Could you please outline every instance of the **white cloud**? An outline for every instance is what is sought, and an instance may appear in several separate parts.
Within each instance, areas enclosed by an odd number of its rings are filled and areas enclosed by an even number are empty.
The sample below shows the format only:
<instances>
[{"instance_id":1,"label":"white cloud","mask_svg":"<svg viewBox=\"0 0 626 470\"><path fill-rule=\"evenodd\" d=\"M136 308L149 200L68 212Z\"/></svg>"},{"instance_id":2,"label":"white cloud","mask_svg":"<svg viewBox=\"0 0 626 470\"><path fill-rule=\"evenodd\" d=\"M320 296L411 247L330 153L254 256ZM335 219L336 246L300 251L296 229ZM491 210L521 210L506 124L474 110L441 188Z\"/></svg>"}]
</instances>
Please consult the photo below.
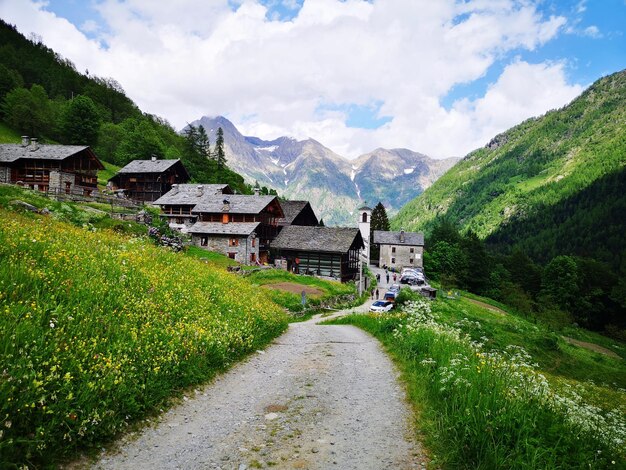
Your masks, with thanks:
<instances>
[{"instance_id":1,"label":"white cloud","mask_svg":"<svg viewBox=\"0 0 626 470\"><path fill-rule=\"evenodd\" d=\"M268 20L267 9L256 0L244 0L234 12L226 0L183 0L175 2L155 2L151 0L105 0L95 5L105 22L98 30L89 22L83 31L97 31L100 36L90 41L77 27L47 11L45 4L19 0L3 0L0 4L0 15L24 33L37 32L48 46L76 63L79 70L89 69L92 74L116 78L144 111L162 116L178 127L203 115L225 114L245 133L266 138L288 135L314 138L341 154L354 156L377 147L406 147L435 156L461 155L488 140L495 133L526 118L567 102L580 88L568 85L562 63L528 64L510 57L521 49L534 50L558 35L566 23L565 17L543 17L530 0L476 0L457 3L452 0L392 0L368 2L360 0L305 0L296 17L286 22ZM320 104L366 104L381 102L380 114L393 119L377 130L348 128L345 113L318 113ZM499 78L480 99L459 101L448 111L439 102L455 85L477 81L499 60L510 63ZM298 8L292 0L283 6Z\"/></svg>"}]
</instances>

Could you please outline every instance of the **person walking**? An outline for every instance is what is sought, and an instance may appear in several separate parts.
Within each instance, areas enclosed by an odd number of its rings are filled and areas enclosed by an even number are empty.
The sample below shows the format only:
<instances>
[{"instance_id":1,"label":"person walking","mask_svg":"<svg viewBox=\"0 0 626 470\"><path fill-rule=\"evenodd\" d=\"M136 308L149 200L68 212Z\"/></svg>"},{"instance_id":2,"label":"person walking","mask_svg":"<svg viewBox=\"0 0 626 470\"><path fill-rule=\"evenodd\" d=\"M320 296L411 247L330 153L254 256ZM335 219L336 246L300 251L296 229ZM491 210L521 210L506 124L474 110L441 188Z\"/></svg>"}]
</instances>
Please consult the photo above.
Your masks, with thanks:
<instances>
[{"instance_id":1,"label":"person walking","mask_svg":"<svg viewBox=\"0 0 626 470\"><path fill-rule=\"evenodd\" d=\"M388 272L386 274L386 281L388 285L389 283L390 276Z\"/></svg>"},{"instance_id":2,"label":"person walking","mask_svg":"<svg viewBox=\"0 0 626 470\"><path fill-rule=\"evenodd\" d=\"M377 288L375 292L376 298L377 301L379 298L379 289Z\"/></svg>"}]
</instances>

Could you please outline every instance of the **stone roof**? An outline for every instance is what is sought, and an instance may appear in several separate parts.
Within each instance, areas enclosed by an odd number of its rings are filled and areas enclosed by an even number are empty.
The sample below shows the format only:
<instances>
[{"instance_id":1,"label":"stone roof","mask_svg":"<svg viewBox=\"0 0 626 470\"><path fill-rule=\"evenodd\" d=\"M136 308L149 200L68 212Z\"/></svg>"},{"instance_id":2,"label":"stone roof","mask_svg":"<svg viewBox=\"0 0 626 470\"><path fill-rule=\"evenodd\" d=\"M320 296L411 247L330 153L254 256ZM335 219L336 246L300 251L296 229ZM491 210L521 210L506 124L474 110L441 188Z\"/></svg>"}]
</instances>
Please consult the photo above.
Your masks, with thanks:
<instances>
[{"instance_id":1,"label":"stone roof","mask_svg":"<svg viewBox=\"0 0 626 470\"><path fill-rule=\"evenodd\" d=\"M196 222L188 231L193 234L222 235L244 235L248 236L254 232L260 224L259 222L245 223L229 223L225 224L218 222Z\"/></svg>"},{"instance_id":2,"label":"stone roof","mask_svg":"<svg viewBox=\"0 0 626 470\"><path fill-rule=\"evenodd\" d=\"M284 214L283 218L278 219L278 225L291 225L295 219L305 208L309 203L308 201L292 201L286 200L284 201L280 201L280 204L283 210Z\"/></svg>"},{"instance_id":3,"label":"stone roof","mask_svg":"<svg viewBox=\"0 0 626 470\"><path fill-rule=\"evenodd\" d=\"M208 197L196 205L191 213L217 213L244 214L259 214L276 199L276 196L230 195L224 195L221 194ZM228 210L225 210L225 206L228 206ZM281 213L276 216L280 217Z\"/></svg>"},{"instance_id":4,"label":"stone roof","mask_svg":"<svg viewBox=\"0 0 626 470\"><path fill-rule=\"evenodd\" d=\"M399 241L401 232L381 231L375 230L373 233L373 243L387 245L396 245L419 246L424 246L424 236L422 232L404 232L404 242Z\"/></svg>"},{"instance_id":5,"label":"stone roof","mask_svg":"<svg viewBox=\"0 0 626 470\"><path fill-rule=\"evenodd\" d=\"M178 184L172 186L171 190L152 203L154 205L194 205L194 206L205 199L218 195L225 194L231 194L232 191L228 184Z\"/></svg>"},{"instance_id":6,"label":"stone roof","mask_svg":"<svg viewBox=\"0 0 626 470\"><path fill-rule=\"evenodd\" d=\"M164 172L176 164L180 162L180 159L160 160L134 160L118 171L118 173L160 173Z\"/></svg>"},{"instance_id":7,"label":"stone roof","mask_svg":"<svg viewBox=\"0 0 626 470\"><path fill-rule=\"evenodd\" d=\"M321 227L317 226L293 226L285 226L275 240L271 243L271 247L277 249L307 251L341 253L347 253L354 243L360 248L363 248L363 241L358 228Z\"/></svg>"},{"instance_id":8,"label":"stone roof","mask_svg":"<svg viewBox=\"0 0 626 470\"><path fill-rule=\"evenodd\" d=\"M358 209L358 211L369 211L371 212L372 210L373 209L366 205L363 206Z\"/></svg>"},{"instance_id":9,"label":"stone roof","mask_svg":"<svg viewBox=\"0 0 626 470\"><path fill-rule=\"evenodd\" d=\"M88 146L62 145L28 145L24 146L20 144L0 144L0 162L11 163L20 159L30 159L53 160L61 161L65 159L89 148Z\"/></svg>"}]
</instances>

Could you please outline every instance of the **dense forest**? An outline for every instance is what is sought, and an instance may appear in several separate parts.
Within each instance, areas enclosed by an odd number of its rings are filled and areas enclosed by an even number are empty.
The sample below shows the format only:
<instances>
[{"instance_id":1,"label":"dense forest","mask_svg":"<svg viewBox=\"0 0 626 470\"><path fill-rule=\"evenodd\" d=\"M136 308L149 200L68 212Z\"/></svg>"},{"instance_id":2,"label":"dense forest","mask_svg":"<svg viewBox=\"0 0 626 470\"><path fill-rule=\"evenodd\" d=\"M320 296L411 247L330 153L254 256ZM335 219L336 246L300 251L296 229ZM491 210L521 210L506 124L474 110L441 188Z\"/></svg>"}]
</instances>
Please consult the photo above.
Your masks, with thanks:
<instances>
[{"instance_id":1,"label":"dense forest","mask_svg":"<svg viewBox=\"0 0 626 470\"><path fill-rule=\"evenodd\" d=\"M391 222L393 228L417 229L426 231L427 249L425 260L427 267L449 284L493 297L525 311L577 322L591 328L624 335L626 302L624 278L626 269L626 70L599 80L566 107L526 121L496 137L484 147L471 153L416 199L405 206Z\"/></svg>"},{"instance_id":2,"label":"dense forest","mask_svg":"<svg viewBox=\"0 0 626 470\"><path fill-rule=\"evenodd\" d=\"M21 134L37 138L43 142L67 144L90 145L101 160L121 166L135 159L147 159L154 155L160 158L180 158L188 170L194 182L213 183L227 183L241 193L251 193L251 188L245 184L243 178L229 169L218 145L212 150L204 129L187 129L182 136L164 119L142 112L126 94L116 79L98 77L78 72L72 62L63 58L42 43L42 39L34 35L28 40L12 26L0 20L0 109L3 122Z\"/></svg>"}]
</instances>

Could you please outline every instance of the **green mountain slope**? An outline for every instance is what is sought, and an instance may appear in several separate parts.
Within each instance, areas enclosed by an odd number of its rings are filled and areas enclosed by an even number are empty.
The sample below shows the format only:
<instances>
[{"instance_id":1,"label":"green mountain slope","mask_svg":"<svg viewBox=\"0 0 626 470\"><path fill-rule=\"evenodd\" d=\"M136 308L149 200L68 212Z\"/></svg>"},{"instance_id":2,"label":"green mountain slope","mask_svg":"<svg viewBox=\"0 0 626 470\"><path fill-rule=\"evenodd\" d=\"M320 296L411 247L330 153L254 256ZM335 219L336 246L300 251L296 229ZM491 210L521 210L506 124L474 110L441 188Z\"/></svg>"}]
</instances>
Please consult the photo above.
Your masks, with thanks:
<instances>
[{"instance_id":1,"label":"green mountain slope","mask_svg":"<svg viewBox=\"0 0 626 470\"><path fill-rule=\"evenodd\" d=\"M625 218L624 165L626 161L626 71L621 71L598 81L566 107L527 121L495 137L488 145L469 154L416 199L407 204L391 222L393 228L429 230L437 216L445 216L465 229L471 229L488 242L501 247L523 246L538 259L545 261L556 254L592 255L607 261L615 260L615 250L624 249Z\"/></svg>"},{"instance_id":2,"label":"green mountain slope","mask_svg":"<svg viewBox=\"0 0 626 470\"><path fill-rule=\"evenodd\" d=\"M121 167L135 159L149 159L153 154L161 158L181 158L193 181L201 183L226 183L239 192L251 194L252 190L245 184L242 176L226 167L219 169L214 159L206 159L206 153L199 150L198 143L182 136L164 119L142 112L125 93L116 79L99 77L77 71L75 65L46 46L35 35L33 40L27 39L13 27L0 19L0 143L19 142L21 134L37 138L43 142L92 146L100 159Z\"/></svg>"}]
</instances>

